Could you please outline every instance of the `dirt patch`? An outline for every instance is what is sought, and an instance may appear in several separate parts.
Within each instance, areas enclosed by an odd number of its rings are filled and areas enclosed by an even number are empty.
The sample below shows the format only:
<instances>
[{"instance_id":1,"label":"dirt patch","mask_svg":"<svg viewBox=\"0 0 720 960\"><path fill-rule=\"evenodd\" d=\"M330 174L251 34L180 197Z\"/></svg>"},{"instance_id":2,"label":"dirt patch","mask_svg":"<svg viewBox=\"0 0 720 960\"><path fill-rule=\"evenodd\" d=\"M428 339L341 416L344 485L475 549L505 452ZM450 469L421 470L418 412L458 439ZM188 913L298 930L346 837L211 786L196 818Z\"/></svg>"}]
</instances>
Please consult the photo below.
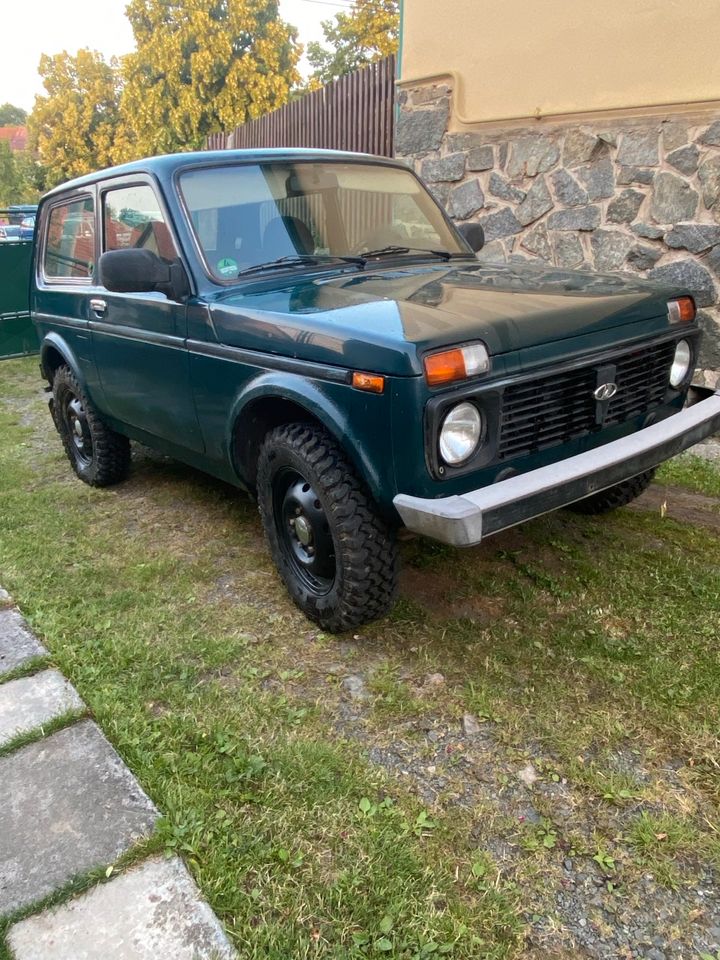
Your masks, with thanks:
<instances>
[{"instance_id":1,"label":"dirt patch","mask_svg":"<svg viewBox=\"0 0 720 960\"><path fill-rule=\"evenodd\" d=\"M701 526L720 531L720 501L716 498L668 485L654 484L630 506L634 509L659 513L677 521Z\"/></svg>"},{"instance_id":2,"label":"dirt patch","mask_svg":"<svg viewBox=\"0 0 720 960\"><path fill-rule=\"evenodd\" d=\"M467 619L474 623L489 624L503 615L504 605L500 599L478 595L474 588L470 590L456 574L435 569L424 569L404 567L400 577L400 595L410 599L437 619Z\"/></svg>"}]
</instances>

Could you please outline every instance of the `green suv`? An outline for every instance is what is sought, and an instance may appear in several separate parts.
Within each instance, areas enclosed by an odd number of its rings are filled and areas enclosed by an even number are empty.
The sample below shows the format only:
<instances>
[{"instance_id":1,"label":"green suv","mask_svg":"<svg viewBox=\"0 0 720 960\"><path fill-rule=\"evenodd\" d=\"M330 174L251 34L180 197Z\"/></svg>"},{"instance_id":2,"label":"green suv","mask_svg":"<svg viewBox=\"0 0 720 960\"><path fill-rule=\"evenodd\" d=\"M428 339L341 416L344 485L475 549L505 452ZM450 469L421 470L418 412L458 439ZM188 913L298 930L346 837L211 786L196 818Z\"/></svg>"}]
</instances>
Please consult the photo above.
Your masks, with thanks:
<instances>
[{"instance_id":1,"label":"green suv","mask_svg":"<svg viewBox=\"0 0 720 960\"><path fill-rule=\"evenodd\" d=\"M483 240L477 224L459 232L411 170L393 160L329 151L261 150L190 153L139 161L65 183L45 196L39 209L31 306L41 343L41 371L52 389L51 412L70 461L80 479L97 487L119 482L128 472L133 439L249 491L257 500L271 554L293 599L309 617L331 631L349 629L384 613L393 601L397 577L396 533L400 526L454 545L474 545L487 535L564 505L592 514L626 503L647 487L656 465L720 428L720 393L684 410L699 344L694 302L685 290L665 290L635 279L558 270L533 264L481 265L475 255Z\"/></svg>"}]
</instances>

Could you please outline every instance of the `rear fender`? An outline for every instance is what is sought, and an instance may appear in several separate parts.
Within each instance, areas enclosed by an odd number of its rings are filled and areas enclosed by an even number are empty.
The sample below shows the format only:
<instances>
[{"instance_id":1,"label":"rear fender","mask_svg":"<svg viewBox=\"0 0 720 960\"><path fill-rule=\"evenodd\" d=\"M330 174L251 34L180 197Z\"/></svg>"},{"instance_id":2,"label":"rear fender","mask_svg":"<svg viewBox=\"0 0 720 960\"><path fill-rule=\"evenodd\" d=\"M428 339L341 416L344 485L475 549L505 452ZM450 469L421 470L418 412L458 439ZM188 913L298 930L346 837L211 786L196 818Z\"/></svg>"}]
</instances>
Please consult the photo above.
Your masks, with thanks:
<instances>
[{"instance_id":1,"label":"rear fender","mask_svg":"<svg viewBox=\"0 0 720 960\"><path fill-rule=\"evenodd\" d=\"M43 376L51 385L56 368L63 363L68 365L80 384L85 387L85 380L78 361L69 345L58 333L53 331L46 334L41 343L40 350L40 368ZM58 362L58 355L61 361Z\"/></svg>"}]
</instances>

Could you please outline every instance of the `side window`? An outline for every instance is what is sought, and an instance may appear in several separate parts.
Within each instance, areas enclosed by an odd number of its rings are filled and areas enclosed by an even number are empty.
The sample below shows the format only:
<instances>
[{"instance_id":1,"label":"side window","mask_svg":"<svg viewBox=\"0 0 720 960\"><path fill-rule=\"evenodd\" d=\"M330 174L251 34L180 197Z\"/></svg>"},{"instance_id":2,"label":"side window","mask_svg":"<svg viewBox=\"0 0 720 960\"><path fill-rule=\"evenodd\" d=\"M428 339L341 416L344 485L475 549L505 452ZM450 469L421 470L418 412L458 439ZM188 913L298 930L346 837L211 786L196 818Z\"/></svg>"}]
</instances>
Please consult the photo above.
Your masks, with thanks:
<instances>
[{"instance_id":1,"label":"side window","mask_svg":"<svg viewBox=\"0 0 720 960\"><path fill-rule=\"evenodd\" d=\"M104 193L103 204L104 237L103 250L108 251L131 248L147 249L166 259L172 260L178 257L178 253L153 189L148 185L144 184L108 190Z\"/></svg>"},{"instance_id":2,"label":"side window","mask_svg":"<svg viewBox=\"0 0 720 960\"><path fill-rule=\"evenodd\" d=\"M93 198L88 196L71 202L57 205L51 208L48 220L43 265L44 277L51 279L91 279L95 263L95 227Z\"/></svg>"}]
</instances>

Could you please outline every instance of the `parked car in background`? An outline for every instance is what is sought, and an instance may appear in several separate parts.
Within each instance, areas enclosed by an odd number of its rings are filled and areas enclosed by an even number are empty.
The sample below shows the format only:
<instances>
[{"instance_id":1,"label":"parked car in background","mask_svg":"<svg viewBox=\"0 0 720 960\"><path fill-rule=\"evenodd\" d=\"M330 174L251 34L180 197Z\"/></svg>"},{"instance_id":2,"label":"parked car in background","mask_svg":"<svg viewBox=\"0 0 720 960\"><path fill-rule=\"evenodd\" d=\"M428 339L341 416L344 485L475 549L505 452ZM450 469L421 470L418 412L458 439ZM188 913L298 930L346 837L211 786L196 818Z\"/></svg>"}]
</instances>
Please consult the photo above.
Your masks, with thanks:
<instances>
[{"instance_id":1,"label":"parked car in background","mask_svg":"<svg viewBox=\"0 0 720 960\"><path fill-rule=\"evenodd\" d=\"M0 209L0 240L31 240L34 234L37 205L31 204L29 205L13 205Z\"/></svg>"},{"instance_id":2,"label":"parked car in background","mask_svg":"<svg viewBox=\"0 0 720 960\"><path fill-rule=\"evenodd\" d=\"M15 204L9 206L2 211L3 214L6 214L10 223L19 224L26 218L31 216L35 216L38 208L38 204Z\"/></svg>"},{"instance_id":3,"label":"parked car in background","mask_svg":"<svg viewBox=\"0 0 720 960\"><path fill-rule=\"evenodd\" d=\"M20 224L20 235L21 239L32 239L34 234L36 218L34 216L25 217Z\"/></svg>"},{"instance_id":4,"label":"parked car in background","mask_svg":"<svg viewBox=\"0 0 720 960\"><path fill-rule=\"evenodd\" d=\"M52 191L41 202L30 306L41 340L41 371L52 389L51 412L72 467L83 482L102 487L124 479L130 464L130 439L140 441L249 491L256 497L271 554L294 602L312 619L331 631L352 628L387 611L393 600L397 575L396 531L402 527L461 546L561 506L596 514L629 502L650 484L655 466L720 428L720 394L683 410L696 361L700 333L689 291L658 287L643 281L526 264L480 265L475 255L483 236L477 224L460 233L412 171L398 161L330 151L260 150L192 153L149 159L77 179Z\"/></svg>"},{"instance_id":5,"label":"parked car in background","mask_svg":"<svg viewBox=\"0 0 720 960\"><path fill-rule=\"evenodd\" d=\"M14 224L6 224L0 223L0 241L14 241L22 239L21 230L20 225Z\"/></svg>"}]
</instances>

